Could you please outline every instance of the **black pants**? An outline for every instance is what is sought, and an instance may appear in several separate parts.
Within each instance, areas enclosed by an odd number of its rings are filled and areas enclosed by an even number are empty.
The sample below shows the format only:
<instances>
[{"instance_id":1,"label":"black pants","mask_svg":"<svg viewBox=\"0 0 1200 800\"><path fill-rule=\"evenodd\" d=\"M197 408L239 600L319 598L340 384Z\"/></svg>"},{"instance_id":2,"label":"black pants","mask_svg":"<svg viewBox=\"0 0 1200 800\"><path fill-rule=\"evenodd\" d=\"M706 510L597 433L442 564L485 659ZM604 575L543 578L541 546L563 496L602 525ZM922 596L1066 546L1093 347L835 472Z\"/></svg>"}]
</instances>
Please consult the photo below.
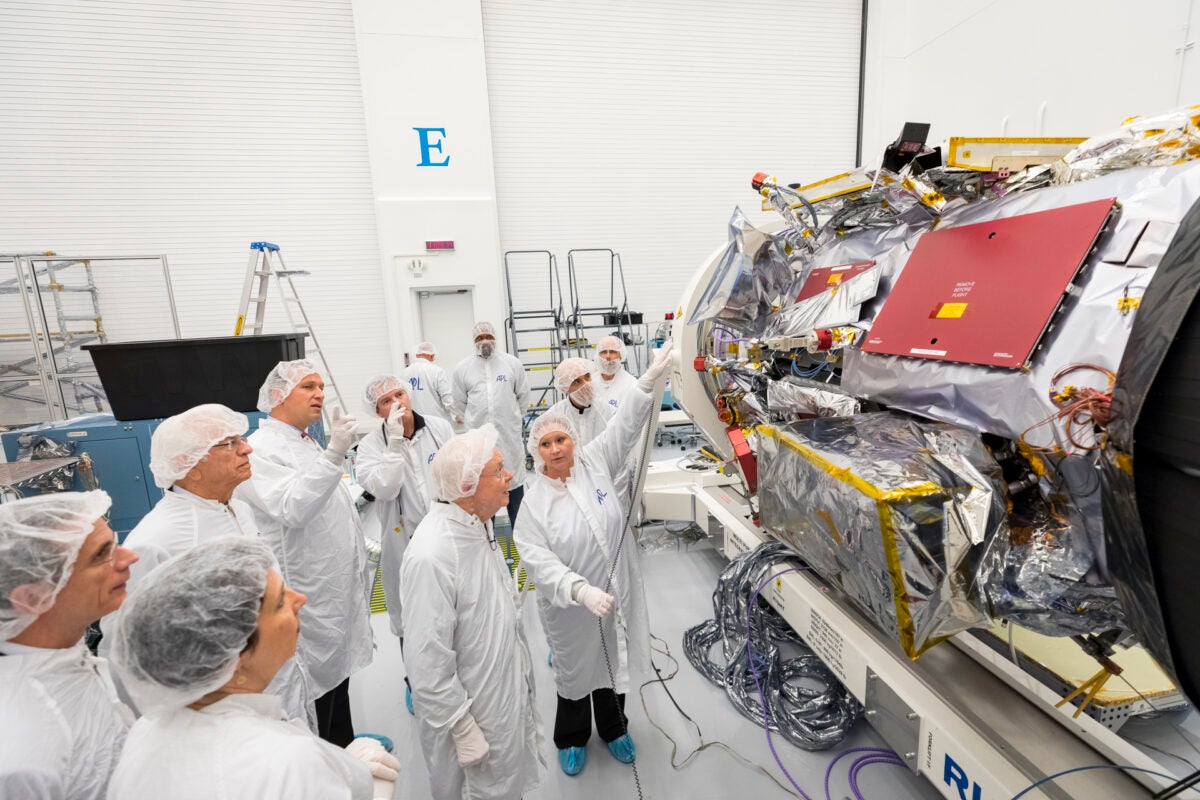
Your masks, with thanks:
<instances>
[{"instance_id":1,"label":"black pants","mask_svg":"<svg viewBox=\"0 0 1200 800\"><path fill-rule=\"evenodd\" d=\"M323 739L337 746L344 747L352 742L355 736L353 728L348 690L349 686L349 677L339 685L324 695L316 699L315 703L318 726L318 735Z\"/></svg>"},{"instance_id":2,"label":"black pants","mask_svg":"<svg viewBox=\"0 0 1200 800\"><path fill-rule=\"evenodd\" d=\"M524 490L524 486L509 490L509 500L506 507L510 525L514 527L523 498Z\"/></svg>"},{"instance_id":3,"label":"black pants","mask_svg":"<svg viewBox=\"0 0 1200 800\"><path fill-rule=\"evenodd\" d=\"M627 719L624 713L625 694L618 695L610 688L594 690L590 696L577 700L567 700L560 695L557 699L557 710L553 737L555 745L559 750L571 747L582 747L586 745L591 735L593 708L595 713L597 731L604 742L611 742L623 736L627 730Z\"/></svg>"}]
</instances>

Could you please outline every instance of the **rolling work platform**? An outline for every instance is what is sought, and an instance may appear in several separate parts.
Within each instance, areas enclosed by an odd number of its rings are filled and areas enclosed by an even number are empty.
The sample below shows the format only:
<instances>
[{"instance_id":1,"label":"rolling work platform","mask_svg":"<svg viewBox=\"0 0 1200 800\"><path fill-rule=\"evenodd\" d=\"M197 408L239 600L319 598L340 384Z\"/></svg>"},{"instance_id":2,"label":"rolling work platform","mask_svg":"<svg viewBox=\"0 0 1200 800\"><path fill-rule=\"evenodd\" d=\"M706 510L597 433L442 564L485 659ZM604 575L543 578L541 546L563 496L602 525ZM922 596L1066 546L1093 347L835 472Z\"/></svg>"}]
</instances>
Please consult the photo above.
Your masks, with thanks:
<instances>
[{"instance_id":1,"label":"rolling work platform","mask_svg":"<svg viewBox=\"0 0 1200 800\"><path fill-rule=\"evenodd\" d=\"M627 365L633 374L639 374L645 365L643 359L647 330L642 321L642 313L629 311L628 296L620 254L608 248L581 248L568 251L568 274L570 313L566 320L567 337L566 342L570 355L592 359L595 355L595 347L600 337L610 334L618 335L628 346L627 353L634 363ZM603 296L607 289L607 303Z\"/></svg>"},{"instance_id":2,"label":"rolling work platform","mask_svg":"<svg viewBox=\"0 0 1200 800\"><path fill-rule=\"evenodd\" d=\"M560 278L555 255L548 250L520 250L504 252L504 272L508 313L505 322L505 334L508 351L520 360L529 374L532 410L535 415L557 402L559 395L554 385L553 370L562 359L570 355L563 343L565 327ZM543 275L546 279L545 293L525 290L522 284L535 280L540 281ZM544 306L540 301L541 297L546 299Z\"/></svg>"}]
</instances>

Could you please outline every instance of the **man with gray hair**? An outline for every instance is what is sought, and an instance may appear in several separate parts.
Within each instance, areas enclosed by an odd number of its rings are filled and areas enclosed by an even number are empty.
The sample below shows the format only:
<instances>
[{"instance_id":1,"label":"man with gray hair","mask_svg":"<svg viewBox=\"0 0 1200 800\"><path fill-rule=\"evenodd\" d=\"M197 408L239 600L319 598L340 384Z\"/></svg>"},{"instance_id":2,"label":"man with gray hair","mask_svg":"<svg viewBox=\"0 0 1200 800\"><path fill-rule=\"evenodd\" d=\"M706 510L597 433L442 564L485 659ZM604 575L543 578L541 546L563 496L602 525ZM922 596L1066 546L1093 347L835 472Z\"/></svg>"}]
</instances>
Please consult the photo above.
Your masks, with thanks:
<instances>
[{"instance_id":1,"label":"man with gray hair","mask_svg":"<svg viewBox=\"0 0 1200 800\"><path fill-rule=\"evenodd\" d=\"M251 476L250 454L254 451L244 438L249 426L245 415L218 404L204 404L164 420L151 436L150 467L158 487L165 490L164 496L130 533L123 546L137 553L140 559L131 571L131 587L159 564L207 540L232 535L256 538L258 533L252 510L243 501L232 498L236 487Z\"/></svg>"},{"instance_id":2,"label":"man with gray hair","mask_svg":"<svg viewBox=\"0 0 1200 800\"><path fill-rule=\"evenodd\" d=\"M138 555L119 546L104 517L112 501L103 491L41 495L0 505L0 798L70 798L74 800L102 800L134 715L118 701L105 660L92 656L83 642L89 624L117 610L125 599L130 567Z\"/></svg>"},{"instance_id":3,"label":"man with gray hair","mask_svg":"<svg viewBox=\"0 0 1200 800\"><path fill-rule=\"evenodd\" d=\"M513 475L506 504L510 524L515 525L523 494L526 475L523 429L524 417L529 405L530 391L525 366L514 356L498 350L494 325L486 321L475 324L472 333L476 353L464 359L456 366L452 378L452 385L455 407L462 413L467 427L473 429L490 423L495 426L498 437L497 445L503 455L505 466Z\"/></svg>"},{"instance_id":4,"label":"man with gray hair","mask_svg":"<svg viewBox=\"0 0 1200 800\"><path fill-rule=\"evenodd\" d=\"M406 384L412 410L425 417L434 417L449 422L455 419L453 396L449 377L445 370L434 363L436 356L436 349L431 342L423 341L417 347L414 362L400 373L399 377Z\"/></svg>"},{"instance_id":5,"label":"man with gray hair","mask_svg":"<svg viewBox=\"0 0 1200 800\"><path fill-rule=\"evenodd\" d=\"M399 581L405 637L404 659L411 683L419 736L435 800L518 798L536 785L545 763L541 753L540 721L537 716L532 662L520 619L520 597L496 543L490 519L507 501L511 474L503 463L495 426L485 424L444 444L432 463L436 501L418 527L403 557Z\"/></svg>"}]
</instances>

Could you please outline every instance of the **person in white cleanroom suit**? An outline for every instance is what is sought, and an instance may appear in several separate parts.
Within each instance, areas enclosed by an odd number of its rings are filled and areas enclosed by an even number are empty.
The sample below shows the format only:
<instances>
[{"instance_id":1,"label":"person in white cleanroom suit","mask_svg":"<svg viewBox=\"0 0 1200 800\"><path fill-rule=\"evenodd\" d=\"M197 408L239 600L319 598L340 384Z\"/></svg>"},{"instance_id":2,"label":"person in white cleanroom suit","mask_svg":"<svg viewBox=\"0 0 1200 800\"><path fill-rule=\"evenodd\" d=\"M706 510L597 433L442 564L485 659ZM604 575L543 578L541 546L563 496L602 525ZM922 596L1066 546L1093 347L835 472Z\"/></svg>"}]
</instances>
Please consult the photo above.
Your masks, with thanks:
<instances>
[{"instance_id":1,"label":"person in white cleanroom suit","mask_svg":"<svg viewBox=\"0 0 1200 800\"><path fill-rule=\"evenodd\" d=\"M596 404L609 406L616 410L625 396L636 386L637 380L624 367L625 349L622 340L615 336L606 336L598 343L594 377Z\"/></svg>"},{"instance_id":2,"label":"person in white cleanroom suit","mask_svg":"<svg viewBox=\"0 0 1200 800\"><path fill-rule=\"evenodd\" d=\"M397 376L381 375L369 380L364 391L364 406L382 421L359 444L356 462L356 476L361 486L375 498L371 511L376 517L381 529L382 553L380 563L382 582L392 632L400 638L402 647L404 639L399 582L400 566L404 552L413 532L427 513L432 503L432 465L437 451L454 436L453 428L445 419L423 416L410 406L411 393ZM410 690L406 680L406 704L411 714L413 709Z\"/></svg>"},{"instance_id":3,"label":"person in white cleanroom suit","mask_svg":"<svg viewBox=\"0 0 1200 800\"><path fill-rule=\"evenodd\" d=\"M576 445L581 446L588 444L602 432L615 412L614 407L604 403L597 403L595 399L596 379L591 375L592 362L582 358L569 358L564 360L555 368L554 375L555 388L566 396L549 408L548 413L558 413L570 418L576 434Z\"/></svg>"},{"instance_id":4,"label":"person in white cleanroom suit","mask_svg":"<svg viewBox=\"0 0 1200 800\"><path fill-rule=\"evenodd\" d=\"M528 445L536 466L523 513L513 532L528 578L537 588L539 610L552 654L558 700L554 734L561 769L568 775L577 775L585 766L594 712L597 731L614 758L627 764L634 760L635 750L624 713L624 697L631 685L630 672L649 670L649 629L637 547L628 526L629 508L620 499L613 479L624 467L627 453L633 450L649 413L654 383L667 368L671 347L666 345L629 394L605 431L587 446L578 446L570 417L546 413L533 424Z\"/></svg>"},{"instance_id":5,"label":"person in white cleanroom suit","mask_svg":"<svg viewBox=\"0 0 1200 800\"><path fill-rule=\"evenodd\" d=\"M307 596L309 601L300 614L302 623L296 661L299 666L286 681L307 680L309 697L315 700L319 735L343 747L354 738L349 702L349 677L370 663L374 652L365 583L366 557L358 512L343 475L344 456L356 440L355 419L334 407L327 445L323 450L305 430L320 418L324 402L324 382L315 364L307 360L280 362L269 374L260 391L258 408L270 414L248 440L255 451L251 454L252 477L238 488L238 495L252 506L261 536L274 550L286 583ZM279 685L272 690L288 698L294 689Z\"/></svg>"},{"instance_id":6,"label":"person in white cleanroom suit","mask_svg":"<svg viewBox=\"0 0 1200 800\"><path fill-rule=\"evenodd\" d=\"M158 487L165 490L164 496L130 533L122 545L139 554L139 560L131 570L131 588L146 574L167 559L198 544L204 539L232 535L256 538L258 533L252 510L243 501L233 498L234 489L251 475L250 455L253 450L244 438L249 426L246 416L217 403L197 406L163 421L151 436L150 467Z\"/></svg>"},{"instance_id":7,"label":"person in white cleanroom suit","mask_svg":"<svg viewBox=\"0 0 1200 800\"><path fill-rule=\"evenodd\" d=\"M260 542L237 537L211 540L164 563L135 588L116 620L112 664L144 715L133 725L108 789L108 800L143 800L147 798L253 800L282 797L291 800L368 800L392 797L399 764L376 739L356 739L344 750L316 737L302 722L288 719L277 696L262 693L276 673L295 651L305 596L286 586L270 548Z\"/></svg>"},{"instance_id":8,"label":"person in white cleanroom suit","mask_svg":"<svg viewBox=\"0 0 1200 800\"><path fill-rule=\"evenodd\" d=\"M104 659L93 657L83 642L88 624L116 610L125 599L129 570L138 556L119 546L104 517L112 501L105 492L45 494L0 505L0 798L95 800L103 798L134 715L118 699Z\"/></svg>"},{"instance_id":9,"label":"person in white cleanroom suit","mask_svg":"<svg viewBox=\"0 0 1200 800\"><path fill-rule=\"evenodd\" d=\"M405 641L404 658L412 685L418 734L429 775L434 800L494 798L515 799L536 786L543 764L531 657L519 617L519 594L496 545L490 519L506 501L511 475L502 460L495 427L486 425L456 437L442 447L433 463L434 490L438 499L417 529L405 553L400 576Z\"/></svg>"},{"instance_id":10,"label":"person in white cleanroom suit","mask_svg":"<svg viewBox=\"0 0 1200 800\"><path fill-rule=\"evenodd\" d=\"M125 538L123 546L136 552L140 558L131 569L130 589L165 560L208 540L228 536L259 537L253 511L244 501L232 497L234 490L251 476L250 456L252 449L244 438L249 426L245 415L218 404L204 404L162 421L151 437L150 467L157 486L165 490L164 496ZM305 719L316 729L316 713L301 676L290 674L299 667L291 661L282 673L280 683L270 691L283 693L284 706L290 715ZM100 646L101 655L108 655L111 639L106 635ZM112 618L102 620L102 628L107 634Z\"/></svg>"},{"instance_id":11,"label":"person in white cleanroom suit","mask_svg":"<svg viewBox=\"0 0 1200 800\"><path fill-rule=\"evenodd\" d=\"M453 397L449 375L439 366L434 363L436 356L436 349L431 342L425 341L418 345L413 363L401 372L399 377L407 385L412 408L418 413L427 418L436 417L449 423L455 416Z\"/></svg>"},{"instance_id":12,"label":"person in white cleanroom suit","mask_svg":"<svg viewBox=\"0 0 1200 800\"><path fill-rule=\"evenodd\" d=\"M523 418L529 403L530 391L524 366L516 357L496 350L495 329L488 321L475 324L472 334L476 353L457 364L453 374L452 383L455 407L463 414L467 428L477 428L489 422L495 426L499 437L498 446L503 456L506 468L513 473L507 510L510 523L515 523L520 507L526 473L523 443Z\"/></svg>"}]
</instances>

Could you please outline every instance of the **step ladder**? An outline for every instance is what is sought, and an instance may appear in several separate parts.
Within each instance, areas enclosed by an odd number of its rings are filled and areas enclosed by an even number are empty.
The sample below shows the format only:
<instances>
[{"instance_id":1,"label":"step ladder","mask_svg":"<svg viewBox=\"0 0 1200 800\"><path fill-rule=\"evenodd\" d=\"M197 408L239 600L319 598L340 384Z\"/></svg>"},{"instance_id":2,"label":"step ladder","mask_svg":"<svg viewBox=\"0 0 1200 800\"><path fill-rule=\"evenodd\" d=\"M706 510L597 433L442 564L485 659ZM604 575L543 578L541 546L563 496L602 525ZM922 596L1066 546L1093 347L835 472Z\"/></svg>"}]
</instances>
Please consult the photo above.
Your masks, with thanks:
<instances>
[{"instance_id":1,"label":"step ladder","mask_svg":"<svg viewBox=\"0 0 1200 800\"><path fill-rule=\"evenodd\" d=\"M338 389L331 370L292 280L294 276L302 276L310 274L307 270L287 270L279 246L269 242L251 242L251 251L234 335L262 335L264 325L271 278L275 277L275 282L291 331L306 334L309 340L305 348L305 357L316 362L321 369L326 382L325 389L326 401L333 399L346 413L353 413ZM247 326L251 306L253 306L253 318Z\"/></svg>"},{"instance_id":2,"label":"step ladder","mask_svg":"<svg viewBox=\"0 0 1200 800\"><path fill-rule=\"evenodd\" d=\"M503 259L507 306L505 333L509 353L518 358L527 372L531 391L532 408L523 410L527 418L538 415L560 398L554 384L554 369L564 357L562 292L555 255L547 250L516 250L504 252ZM514 277L520 273L530 273L545 277L546 301L544 305L531 298L541 296L539 292L522 291L520 299L526 304L519 303L514 288Z\"/></svg>"}]
</instances>

